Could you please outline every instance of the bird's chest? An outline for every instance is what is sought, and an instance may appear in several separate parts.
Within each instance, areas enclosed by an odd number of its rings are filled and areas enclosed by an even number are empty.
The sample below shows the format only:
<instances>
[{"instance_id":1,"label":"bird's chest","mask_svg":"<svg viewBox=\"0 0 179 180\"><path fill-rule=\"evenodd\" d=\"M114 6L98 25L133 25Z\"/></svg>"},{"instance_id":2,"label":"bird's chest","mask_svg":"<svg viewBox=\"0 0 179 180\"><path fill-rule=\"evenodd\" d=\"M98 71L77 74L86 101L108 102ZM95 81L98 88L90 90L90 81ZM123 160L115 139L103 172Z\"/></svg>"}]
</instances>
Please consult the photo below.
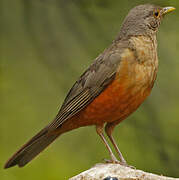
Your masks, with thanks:
<instances>
[{"instance_id":1,"label":"bird's chest","mask_svg":"<svg viewBox=\"0 0 179 180\"><path fill-rule=\"evenodd\" d=\"M132 39L133 43L136 48L133 52L129 51L130 55L126 56L126 60L124 57L124 61L122 61L120 66L118 72L119 85L123 87L124 90L126 95L129 94L132 96L139 96L142 101L150 92L154 84L156 78L158 67L157 46L156 39L151 40L150 38L141 38L137 37L139 38L134 38ZM127 58L130 57L132 58Z\"/></svg>"},{"instance_id":2,"label":"bird's chest","mask_svg":"<svg viewBox=\"0 0 179 180\"><path fill-rule=\"evenodd\" d=\"M133 57L129 60L128 61L126 56L126 61L123 61L120 68L119 69L119 77L121 77L121 79L129 79L130 83L127 83L131 86L134 86L144 90L149 88L150 90L153 86L154 82L155 81L158 69L158 63L157 48L157 44L156 37L151 38L139 36L140 37L135 37L131 38L131 44L132 42L134 48L133 52L128 52L131 53L130 57Z\"/></svg>"},{"instance_id":3,"label":"bird's chest","mask_svg":"<svg viewBox=\"0 0 179 180\"><path fill-rule=\"evenodd\" d=\"M155 81L157 73L158 67L157 49L155 39L152 40L147 38L145 39L135 38L137 39L133 39L134 46L137 47L135 51L128 50L124 53L124 57L119 67L116 77L116 82L114 86L113 85L113 90L111 91L116 100L115 99L116 105L113 106L115 107L117 104L119 109L120 110L116 111L117 116L121 116L121 119L127 116L137 109L139 106L146 98L150 93Z\"/></svg>"}]
</instances>

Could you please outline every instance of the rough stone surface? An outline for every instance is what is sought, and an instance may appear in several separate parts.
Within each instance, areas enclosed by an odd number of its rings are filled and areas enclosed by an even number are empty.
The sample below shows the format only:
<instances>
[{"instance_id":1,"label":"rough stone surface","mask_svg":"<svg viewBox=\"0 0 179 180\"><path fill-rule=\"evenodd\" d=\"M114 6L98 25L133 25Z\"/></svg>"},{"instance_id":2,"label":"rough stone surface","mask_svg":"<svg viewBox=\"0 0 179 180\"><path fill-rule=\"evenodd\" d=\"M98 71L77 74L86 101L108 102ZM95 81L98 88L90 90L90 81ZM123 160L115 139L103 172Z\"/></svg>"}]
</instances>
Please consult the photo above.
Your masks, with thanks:
<instances>
[{"instance_id":1,"label":"rough stone surface","mask_svg":"<svg viewBox=\"0 0 179 180\"><path fill-rule=\"evenodd\" d=\"M179 180L179 178L175 178L167 177L160 175L160 176L155 174L149 173L139 170L134 169L127 167L122 166L118 164L96 164L95 166L83 172L78 175L71 178L68 180Z\"/></svg>"}]
</instances>

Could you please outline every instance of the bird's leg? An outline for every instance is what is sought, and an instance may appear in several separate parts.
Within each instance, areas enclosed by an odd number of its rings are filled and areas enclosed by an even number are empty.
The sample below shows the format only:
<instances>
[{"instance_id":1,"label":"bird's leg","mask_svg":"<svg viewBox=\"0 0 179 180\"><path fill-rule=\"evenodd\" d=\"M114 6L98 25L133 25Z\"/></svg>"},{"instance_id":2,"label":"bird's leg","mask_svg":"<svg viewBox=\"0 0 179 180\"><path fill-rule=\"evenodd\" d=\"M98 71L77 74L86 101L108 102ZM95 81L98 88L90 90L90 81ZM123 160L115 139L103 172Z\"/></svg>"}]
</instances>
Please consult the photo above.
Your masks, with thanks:
<instances>
[{"instance_id":1,"label":"bird's leg","mask_svg":"<svg viewBox=\"0 0 179 180\"><path fill-rule=\"evenodd\" d=\"M120 160L120 164L125 165L123 166L128 166L127 163L119 149L112 135L113 130L116 124L114 123L107 123L105 127L105 131L107 135L112 143L119 156L121 161Z\"/></svg>"},{"instance_id":2,"label":"bird's leg","mask_svg":"<svg viewBox=\"0 0 179 180\"><path fill-rule=\"evenodd\" d=\"M103 131L103 125L96 125L96 131L99 136L100 136L106 147L111 157L111 161L110 162L114 163L118 163L119 162L113 153L111 149L104 136Z\"/></svg>"}]
</instances>

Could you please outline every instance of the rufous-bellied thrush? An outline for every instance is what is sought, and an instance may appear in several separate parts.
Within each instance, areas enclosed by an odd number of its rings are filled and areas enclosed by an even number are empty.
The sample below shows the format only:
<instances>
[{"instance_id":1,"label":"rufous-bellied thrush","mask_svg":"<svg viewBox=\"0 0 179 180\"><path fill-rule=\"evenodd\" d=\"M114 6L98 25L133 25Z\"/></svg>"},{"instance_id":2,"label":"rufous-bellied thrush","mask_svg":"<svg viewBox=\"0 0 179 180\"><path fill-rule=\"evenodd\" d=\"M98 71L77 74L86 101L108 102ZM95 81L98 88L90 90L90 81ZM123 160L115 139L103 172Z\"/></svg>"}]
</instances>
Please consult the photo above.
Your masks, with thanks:
<instances>
[{"instance_id":1,"label":"rufous-bellied thrush","mask_svg":"<svg viewBox=\"0 0 179 180\"><path fill-rule=\"evenodd\" d=\"M77 128L85 126L95 125L97 133L101 138L110 154L112 163L119 163L126 166L127 164L112 136L112 132L116 125L126 118L137 109L150 93L156 79L158 67L157 46L156 34L164 15L174 10L176 8L170 7L161 8L161 7L155 5L146 4L144 5L140 5L132 9L124 20L119 34L112 44L100 54L84 73L80 77L75 83L69 92L55 119L48 125L32 138L24 145L9 159L5 165L5 169L17 165L21 167L25 165L35 157L58 137L64 133ZM120 158L120 161L115 157L103 134L103 130L104 124L106 133L112 143Z\"/></svg>"}]
</instances>

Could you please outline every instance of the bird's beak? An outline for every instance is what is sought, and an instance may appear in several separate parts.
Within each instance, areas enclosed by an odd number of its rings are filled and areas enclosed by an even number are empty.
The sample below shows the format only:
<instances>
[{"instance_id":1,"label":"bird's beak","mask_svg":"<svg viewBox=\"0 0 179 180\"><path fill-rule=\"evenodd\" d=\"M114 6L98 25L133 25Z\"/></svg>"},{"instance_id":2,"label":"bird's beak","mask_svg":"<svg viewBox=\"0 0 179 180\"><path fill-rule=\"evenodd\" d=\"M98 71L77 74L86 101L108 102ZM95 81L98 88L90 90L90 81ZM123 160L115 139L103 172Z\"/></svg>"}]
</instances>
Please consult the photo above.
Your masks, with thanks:
<instances>
[{"instance_id":1,"label":"bird's beak","mask_svg":"<svg viewBox=\"0 0 179 180\"><path fill-rule=\"evenodd\" d=\"M161 12L162 12L162 15L165 15L175 10L177 8L171 7L164 7Z\"/></svg>"}]
</instances>

